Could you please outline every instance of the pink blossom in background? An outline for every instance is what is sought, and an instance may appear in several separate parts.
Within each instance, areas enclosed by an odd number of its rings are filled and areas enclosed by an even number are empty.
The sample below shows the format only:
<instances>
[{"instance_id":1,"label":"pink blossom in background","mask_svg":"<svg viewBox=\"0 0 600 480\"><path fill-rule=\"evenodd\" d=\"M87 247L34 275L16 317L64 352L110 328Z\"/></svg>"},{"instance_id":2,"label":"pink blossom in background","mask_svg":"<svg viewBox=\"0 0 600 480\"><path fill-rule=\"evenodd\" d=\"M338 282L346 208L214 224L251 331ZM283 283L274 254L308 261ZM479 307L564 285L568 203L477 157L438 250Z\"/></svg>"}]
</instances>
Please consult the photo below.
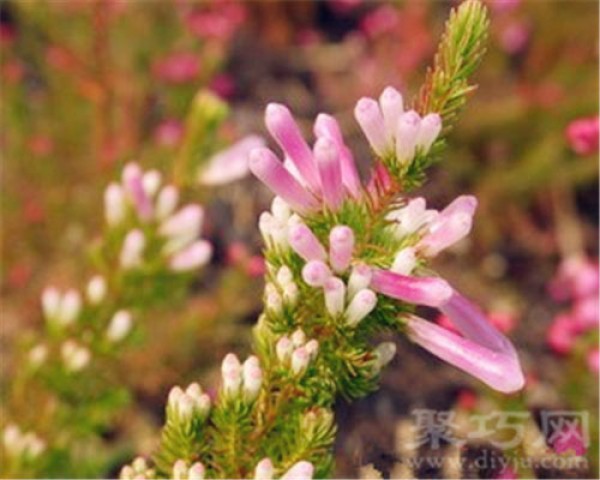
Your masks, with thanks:
<instances>
[{"instance_id":1,"label":"pink blossom in background","mask_svg":"<svg viewBox=\"0 0 600 480\"><path fill-rule=\"evenodd\" d=\"M583 118L572 121L568 126L566 130L567 139L572 150L579 155L590 155L598 152L599 148L599 119L598 115L593 117Z\"/></svg>"},{"instance_id":2,"label":"pink blossom in background","mask_svg":"<svg viewBox=\"0 0 600 480\"><path fill-rule=\"evenodd\" d=\"M509 312L500 311L489 312L488 317L489 322L501 332L504 333L509 333L516 327L517 319L515 315Z\"/></svg>"},{"instance_id":3,"label":"pink blossom in background","mask_svg":"<svg viewBox=\"0 0 600 480\"><path fill-rule=\"evenodd\" d=\"M215 76L212 80L210 84L210 89L220 97L223 99L230 99L235 93L235 84L234 80L232 76L227 74L220 74Z\"/></svg>"},{"instance_id":4,"label":"pink blossom in background","mask_svg":"<svg viewBox=\"0 0 600 480\"><path fill-rule=\"evenodd\" d=\"M10 46L13 42L16 37L16 32L13 26L4 23L0 23L0 45L5 46Z\"/></svg>"},{"instance_id":5,"label":"pink blossom in background","mask_svg":"<svg viewBox=\"0 0 600 480\"><path fill-rule=\"evenodd\" d=\"M506 26L500 33L500 43L506 52L513 54L520 53L526 46L530 36L530 32L528 27L524 23L515 21Z\"/></svg>"},{"instance_id":6,"label":"pink blossom in background","mask_svg":"<svg viewBox=\"0 0 600 480\"><path fill-rule=\"evenodd\" d=\"M577 300L573 307L572 316L577 328L578 332L585 332L598 327L599 326L600 302L597 295L591 295L591 296Z\"/></svg>"},{"instance_id":7,"label":"pink blossom in background","mask_svg":"<svg viewBox=\"0 0 600 480\"><path fill-rule=\"evenodd\" d=\"M518 477L517 473L511 467L507 466L506 466L493 478L500 480L500 479L509 480L517 479Z\"/></svg>"},{"instance_id":8,"label":"pink blossom in background","mask_svg":"<svg viewBox=\"0 0 600 480\"><path fill-rule=\"evenodd\" d=\"M390 5L384 5L377 8L364 16L360 24L361 31L368 37L372 38L392 30L398 25L399 19L399 14L396 8L395 8Z\"/></svg>"},{"instance_id":9,"label":"pink blossom in background","mask_svg":"<svg viewBox=\"0 0 600 480\"><path fill-rule=\"evenodd\" d=\"M153 136L154 136L154 141L159 145L167 147L174 147L178 145L183 137L184 129L182 122L176 119L167 119L162 122L155 128Z\"/></svg>"},{"instance_id":10,"label":"pink blossom in background","mask_svg":"<svg viewBox=\"0 0 600 480\"><path fill-rule=\"evenodd\" d=\"M522 0L488 0L486 3L494 13L507 13L512 11L516 9L520 4Z\"/></svg>"},{"instance_id":11,"label":"pink blossom in background","mask_svg":"<svg viewBox=\"0 0 600 480\"><path fill-rule=\"evenodd\" d=\"M553 433L550 438L552 447L555 452L559 454L571 452L578 456L582 456L586 454L587 448L584 442L582 433L579 427L572 429L567 424L562 430Z\"/></svg>"},{"instance_id":12,"label":"pink blossom in background","mask_svg":"<svg viewBox=\"0 0 600 480\"><path fill-rule=\"evenodd\" d=\"M177 52L164 57L156 62L153 70L156 77L166 82L174 84L180 84L192 82L198 77L200 70L200 63L197 55L190 52Z\"/></svg>"},{"instance_id":13,"label":"pink blossom in background","mask_svg":"<svg viewBox=\"0 0 600 480\"><path fill-rule=\"evenodd\" d=\"M246 11L244 7L238 3L232 2L217 2L213 9L207 10L194 10L186 17L186 24L190 32L195 36L199 38L206 39L212 38L222 40L228 40L246 19Z\"/></svg>"},{"instance_id":14,"label":"pink blossom in background","mask_svg":"<svg viewBox=\"0 0 600 480\"><path fill-rule=\"evenodd\" d=\"M227 249L227 262L232 265L238 264L244 261L248 257L249 253L247 247L244 243L239 241L235 241L230 244Z\"/></svg>"},{"instance_id":15,"label":"pink blossom in background","mask_svg":"<svg viewBox=\"0 0 600 480\"><path fill-rule=\"evenodd\" d=\"M28 148L30 152L37 156L43 156L47 155L51 153L54 147L53 140L49 136L42 134L38 134L30 137L27 144Z\"/></svg>"},{"instance_id":16,"label":"pink blossom in background","mask_svg":"<svg viewBox=\"0 0 600 480\"><path fill-rule=\"evenodd\" d=\"M548 290L550 294L555 301L564 301L579 297L579 298L597 294L600 283L600 269L597 261L593 259L577 255L564 259L561 263L555 275L550 281L548 285Z\"/></svg>"},{"instance_id":17,"label":"pink blossom in background","mask_svg":"<svg viewBox=\"0 0 600 480\"><path fill-rule=\"evenodd\" d=\"M460 409L467 410L469 411L474 409L477 404L478 398L476 393L469 389L462 389L459 393L456 401L457 405Z\"/></svg>"},{"instance_id":18,"label":"pink blossom in background","mask_svg":"<svg viewBox=\"0 0 600 480\"><path fill-rule=\"evenodd\" d=\"M590 350L587 355L586 359L589 370L597 375L598 375L599 371L599 350L600 349L597 348Z\"/></svg>"},{"instance_id":19,"label":"pink blossom in background","mask_svg":"<svg viewBox=\"0 0 600 480\"><path fill-rule=\"evenodd\" d=\"M567 354L572 350L577 336L577 326L572 317L566 314L559 314L554 319L549 329L548 328L546 340L549 346L555 353L562 354Z\"/></svg>"},{"instance_id":20,"label":"pink blossom in background","mask_svg":"<svg viewBox=\"0 0 600 480\"><path fill-rule=\"evenodd\" d=\"M266 265L264 257L260 255L253 255L248 261L246 265L246 272L250 277L254 278L261 277L265 274L266 270Z\"/></svg>"},{"instance_id":21,"label":"pink blossom in background","mask_svg":"<svg viewBox=\"0 0 600 480\"><path fill-rule=\"evenodd\" d=\"M1 75L3 80L10 84L16 84L20 83L23 79L25 75L25 68L23 63L19 60L12 60L6 62L2 64L1 69Z\"/></svg>"}]
</instances>

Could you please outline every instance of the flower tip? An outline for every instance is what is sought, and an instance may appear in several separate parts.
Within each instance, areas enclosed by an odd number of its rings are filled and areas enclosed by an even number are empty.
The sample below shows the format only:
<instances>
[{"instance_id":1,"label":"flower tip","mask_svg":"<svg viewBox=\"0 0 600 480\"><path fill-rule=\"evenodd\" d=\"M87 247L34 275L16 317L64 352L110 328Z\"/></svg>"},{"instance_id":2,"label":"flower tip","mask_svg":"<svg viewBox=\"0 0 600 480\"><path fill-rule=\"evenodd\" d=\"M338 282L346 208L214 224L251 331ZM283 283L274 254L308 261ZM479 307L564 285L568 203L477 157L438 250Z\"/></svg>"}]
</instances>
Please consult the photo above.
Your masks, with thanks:
<instances>
[{"instance_id":1,"label":"flower tip","mask_svg":"<svg viewBox=\"0 0 600 480\"><path fill-rule=\"evenodd\" d=\"M316 159L321 161L330 162L337 160L338 153L338 149L335 142L330 138L326 136L320 136L316 141L314 147L314 151Z\"/></svg>"},{"instance_id":2,"label":"flower tip","mask_svg":"<svg viewBox=\"0 0 600 480\"><path fill-rule=\"evenodd\" d=\"M387 86L383 91L380 98L382 102L387 101L400 99L403 97L402 96L398 90L391 86Z\"/></svg>"},{"instance_id":3,"label":"flower tip","mask_svg":"<svg viewBox=\"0 0 600 480\"><path fill-rule=\"evenodd\" d=\"M404 113L401 118L400 121L410 126L418 126L421 121L421 119L419 115L416 111L412 110L411 110Z\"/></svg>"}]
</instances>

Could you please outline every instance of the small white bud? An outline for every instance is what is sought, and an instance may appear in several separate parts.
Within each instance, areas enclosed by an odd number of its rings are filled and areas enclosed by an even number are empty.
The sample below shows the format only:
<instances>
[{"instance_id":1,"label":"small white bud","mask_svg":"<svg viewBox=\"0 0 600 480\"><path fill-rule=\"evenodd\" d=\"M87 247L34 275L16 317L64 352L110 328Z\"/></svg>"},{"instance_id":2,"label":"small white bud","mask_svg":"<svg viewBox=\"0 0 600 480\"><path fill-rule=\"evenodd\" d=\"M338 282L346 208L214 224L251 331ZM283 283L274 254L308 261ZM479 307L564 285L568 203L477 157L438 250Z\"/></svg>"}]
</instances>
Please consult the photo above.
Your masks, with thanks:
<instances>
[{"instance_id":1,"label":"small white bud","mask_svg":"<svg viewBox=\"0 0 600 480\"><path fill-rule=\"evenodd\" d=\"M304 346L295 349L292 354L291 367L294 374L299 374L303 372L306 368L310 360L310 356L309 353Z\"/></svg>"},{"instance_id":2,"label":"small white bud","mask_svg":"<svg viewBox=\"0 0 600 480\"><path fill-rule=\"evenodd\" d=\"M316 339L312 339L306 343L305 348L309 355L311 360L316 358L317 354L318 354L319 344L317 340Z\"/></svg>"},{"instance_id":3,"label":"small white bud","mask_svg":"<svg viewBox=\"0 0 600 480\"><path fill-rule=\"evenodd\" d=\"M246 399L253 400L258 396L262 382L263 375L257 356L251 356L243 363L243 388Z\"/></svg>"},{"instance_id":4,"label":"small white bud","mask_svg":"<svg viewBox=\"0 0 600 480\"><path fill-rule=\"evenodd\" d=\"M283 222L287 222L290 217L292 213L290 206L280 197L276 196L273 200L271 207L271 211L275 219Z\"/></svg>"},{"instance_id":5,"label":"small white bud","mask_svg":"<svg viewBox=\"0 0 600 480\"><path fill-rule=\"evenodd\" d=\"M367 289L363 289L356 294L350 303L345 313L347 326L348 325L352 327L356 325L370 313L375 308L377 301L377 295L371 290Z\"/></svg>"},{"instance_id":6,"label":"small white bud","mask_svg":"<svg viewBox=\"0 0 600 480\"><path fill-rule=\"evenodd\" d=\"M267 309L275 314L279 314L282 310L282 306L283 302L281 296L273 284L268 283L265 287L265 304Z\"/></svg>"},{"instance_id":7,"label":"small white bud","mask_svg":"<svg viewBox=\"0 0 600 480\"><path fill-rule=\"evenodd\" d=\"M149 197L153 197L157 192L160 187L162 181L162 177L160 173L156 170L151 170L146 172L143 176L142 181L143 188L146 193Z\"/></svg>"},{"instance_id":8,"label":"small white bud","mask_svg":"<svg viewBox=\"0 0 600 480\"><path fill-rule=\"evenodd\" d=\"M336 277L331 277L324 283L324 292L326 309L331 316L335 317L339 315L344 311L345 301L345 285L343 281Z\"/></svg>"},{"instance_id":9,"label":"small white bud","mask_svg":"<svg viewBox=\"0 0 600 480\"><path fill-rule=\"evenodd\" d=\"M281 363L285 363L289 360L293 350L294 346L291 340L286 336L282 336L278 341L276 345L276 354L278 359Z\"/></svg>"},{"instance_id":10,"label":"small white bud","mask_svg":"<svg viewBox=\"0 0 600 480\"><path fill-rule=\"evenodd\" d=\"M277 273L276 278L278 284L283 288L287 285L294 282L292 271L291 272L290 268L284 265L284 266L280 267Z\"/></svg>"},{"instance_id":11,"label":"small white bud","mask_svg":"<svg viewBox=\"0 0 600 480\"><path fill-rule=\"evenodd\" d=\"M327 265L323 262L318 260L312 260L305 264L302 270L302 277L305 283L313 287L322 287L325 283L328 278L331 277L331 271Z\"/></svg>"},{"instance_id":12,"label":"small white bud","mask_svg":"<svg viewBox=\"0 0 600 480\"><path fill-rule=\"evenodd\" d=\"M294 283L289 283L283 287L283 298L286 303L293 306L296 302L299 294L297 285Z\"/></svg>"},{"instance_id":13,"label":"small white bud","mask_svg":"<svg viewBox=\"0 0 600 480\"><path fill-rule=\"evenodd\" d=\"M381 342L375 349L374 353L376 357L376 364L375 366L377 370L380 370L392 360L396 353L396 345L392 342Z\"/></svg>"},{"instance_id":14,"label":"small white bud","mask_svg":"<svg viewBox=\"0 0 600 480\"><path fill-rule=\"evenodd\" d=\"M236 355L232 353L226 355L223 361L221 370L222 370L223 387L225 394L234 395L238 393L242 379L242 367Z\"/></svg>"},{"instance_id":15,"label":"small white bud","mask_svg":"<svg viewBox=\"0 0 600 480\"><path fill-rule=\"evenodd\" d=\"M57 320L63 325L71 325L77 318L81 310L82 302L80 293L74 289L69 289L63 296L60 304L60 308Z\"/></svg>"},{"instance_id":16,"label":"small white bud","mask_svg":"<svg viewBox=\"0 0 600 480\"><path fill-rule=\"evenodd\" d=\"M371 268L364 264L360 264L353 267L348 282L347 292L349 298L353 298L357 292L368 287L371 281L372 275Z\"/></svg>"},{"instance_id":17,"label":"small white bud","mask_svg":"<svg viewBox=\"0 0 600 480\"><path fill-rule=\"evenodd\" d=\"M125 195L121 186L115 183L111 183L106 189L104 195L104 199L105 217L107 222L110 226L114 226L120 223L125 218L126 210Z\"/></svg>"},{"instance_id":18,"label":"small white bud","mask_svg":"<svg viewBox=\"0 0 600 480\"><path fill-rule=\"evenodd\" d=\"M257 465L255 471L254 480L272 480L274 473L274 466L269 458L263 458Z\"/></svg>"},{"instance_id":19,"label":"small white bud","mask_svg":"<svg viewBox=\"0 0 600 480\"><path fill-rule=\"evenodd\" d=\"M146 242L145 237L142 231L138 229L136 229L129 232L125 238L123 244L120 256L120 265L125 269L129 269L137 267L142 263L142 257Z\"/></svg>"},{"instance_id":20,"label":"small white bud","mask_svg":"<svg viewBox=\"0 0 600 480\"><path fill-rule=\"evenodd\" d=\"M198 462L196 462L189 468L188 473L188 480L204 480L205 476L205 468L202 463Z\"/></svg>"},{"instance_id":21,"label":"small white bud","mask_svg":"<svg viewBox=\"0 0 600 480\"><path fill-rule=\"evenodd\" d=\"M114 314L110 322L106 332L106 335L109 341L114 342L118 342L122 340L127 336L131 329L133 323L131 314L125 310L120 310Z\"/></svg>"},{"instance_id":22,"label":"small white bud","mask_svg":"<svg viewBox=\"0 0 600 480\"><path fill-rule=\"evenodd\" d=\"M106 281L102 275L96 275L91 278L87 285L86 291L86 295L88 300L92 305L96 305L102 302L106 295L107 291L107 286Z\"/></svg>"},{"instance_id":23,"label":"small white bud","mask_svg":"<svg viewBox=\"0 0 600 480\"><path fill-rule=\"evenodd\" d=\"M87 366L91 359L91 354L88 349L79 345L74 340L67 340L61 347L61 355L67 370L73 372L78 372Z\"/></svg>"},{"instance_id":24,"label":"small white bud","mask_svg":"<svg viewBox=\"0 0 600 480\"><path fill-rule=\"evenodd\" d=\"M163 187L159 193L156 202L156 215L159 220L163 220L169 216L174 212L178 202L179 198L179 193L176 187L169 185Z\"/></svg>"},{"instance_id":25,"label":"small white bud","mask_svg":"<svg viewBox=\"0 0 600 480\"><path fill-rule=\"evenodd\" d=\"M136 473L145 473L148 468L148 466L145 458L139 456L134 459L132 463L132 467Z\"/></svg>"},{"instance_id":26,"label":"small white bud","mask_svg":"<svg viewBox=\"0 0 600 480\"><path fill-rule=\"evenodd\" d=\"M291 337L291 340L294 347L298 347L304 345L306 342L306 336L302 329L298 328L298 329L294 331Z\"/></svg>"},{"instance_id":27,"label":"small white bud","mask_svg":"<svg viewBox=\"0 0 600 480\"><path fill-rule=\"evenodd\" d=\"M23 435L19 427L13 424L9 424L4 428L2 438L4 447L6 452L12 456L17 456L21 454L22 450L22 439Z\"/></svg>"},{"instance_id":28,"label":"small white bud","mask_svg":"<svg viewBox=\"0 0 600 480\"><path fill-rule=\"evenodd\" d=\"M174 463L172 471L172 475L174 480L186 480L187 478L188 470L187 465L185 461L180 459Z\"/></svg>"},{"instance_id":29,"label":"small white bud","mask_svg":"<svg viewBox=\"0 0 600 480\"><path fill-rule=\"evenodd\" d=\"M61 301L61 296L59 292L56 288L52 287L46 287L43 292L41 299L42 307L44 315L47 320L55 319L59 316Z\"/></svg>"},{"instance_id":30,"label":"small white bud","mask_svg":"<svg viewBox=\"0 0 600 480\"><path fill-rule=\"evenodd\" d=\"M396 254L392 265L390 270L396 273L403 275L409 275L415 268L417 263L417 259L415 249L411 247L408 247L401 250Z\"/></svg>"},{"instance_id":31,"label":"small white bud","mask_svg":"<svg viewBox=\"0 0 600 480\"><path fill-rule=\"evenodd\" d=\"M312 480L314 471L314 467L311 462L301 461L293 465L281 478L281 480Z\"/></svg>"}]
</instances>

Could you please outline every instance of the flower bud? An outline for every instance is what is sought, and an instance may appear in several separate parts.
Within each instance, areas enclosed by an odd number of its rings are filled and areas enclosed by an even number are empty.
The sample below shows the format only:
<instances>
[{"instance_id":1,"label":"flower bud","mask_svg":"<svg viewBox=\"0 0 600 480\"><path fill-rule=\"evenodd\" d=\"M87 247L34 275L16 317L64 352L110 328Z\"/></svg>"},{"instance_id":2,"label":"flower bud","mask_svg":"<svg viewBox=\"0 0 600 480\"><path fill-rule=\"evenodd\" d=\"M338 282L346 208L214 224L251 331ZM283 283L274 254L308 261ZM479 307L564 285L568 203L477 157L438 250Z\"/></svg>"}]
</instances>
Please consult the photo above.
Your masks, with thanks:
<instances>
[{"instance_id":1,"label":"flower bud","mask_svg":"<svg viewBox=\"0 0 600 480\"><path fill-rule=\"evenodd\" d=\"M195 462L189 469L188 472L188 480L204 480L205 476L205 468L203 464L199 462Z\"/></svg>"},{"instance_id":2,"label":"flower bud","mask_svg":"<svg viewBox=\"0 0 600 480\"><path fill-rule=\"evenodd\" d=\"M390 269L393 272L403 275L410 275L416 266L417 260L415 250L413 247L406 247L398 252L395 256L394 260Z\"/></svg>"},{"instance_id":3,"label":"flower bud","mask_svg":"<svg viewBox=\"0 0 600 480\"><path fill-rule=\"evenodd\" d=\"M204 214L203 208L198 205L189 204L183 207L177 212L163 221L159 228L159 232L162 236L167 237L169 241L164 249L166 254L172 253L180 249L197 237L202 225Z\"/></svg>"},{"instance_id":4,"label":"flower bud","mask_svg":"<svg viewBox=\"0 0 600 480\"><path fill-rule=\"evenodd\" d=\"M413 110L403 113L399 120L396 131L396 154L397 158L400 163L410 163L414 157L415 153L416 143L421 123L421 120L418 114Z\"/></svg>"},{"instance_id":5,"label":"flower bud","mask_svg":"<svg viewBox=\"0 0 600 480\"><path fill-rule=\"evenodd\" d=\"M141 168L135 163L129 163L123 168L122 178L123 188L130 198L140 219L147 221L153 216L153 207L149 197L144 189L143 182L143 174Z\"/></svg>"},{"instance_id":6,"label":"flower bud","mask_svg":"<svg viewBox=\"0 0 600 480\"><path fill-rule=\"evenodd\" d=\"M323 261L326 259L326 253L324 248L311 230L304 224L290 226L288 237L292 249L306 261L316 260Z\"/></svg>"},{"instance_id":7,"label":"flower bud","mask_svg":"<svg viewBox=\"0 0 600 480\"><path fill-rule=\"evenodd\" d=\"M344 198L344 189L342 181L342 169L340 159L340 152L338 146L335 141L327 137L319 137L315 143L314 148L314 156L319 172L321 183L321 191L324 201L331 209L336 210L341 206Z\"/></svg>"},{"instance_id":8,"label":"flower bud","mask_svg":"<svg viewBox=\"0 0 600 480\"><path fill-rule=\"evenodd\" d=\"M372 271L370 267L364 264L359 264L354 266L351 272L348 282L348 287L347 289L349 298L353 298L357 292L368 287L371 281L372 277Z\"/></svg>"},{"instance_id":9,"label":"flower bud","mask_svg":"<svg viewBox=\"0 0 600 480\"><path fill-rule=\"evenodd\" d=\"M292 211L290 207L281 197L275 196L272 202L271 207L271 211L274 218L280 221L284 222L288 220L292 214Z\"/></svg>"},{"instance_id":10,"label":"flower bud","mask_svg":"<svg viewBox=\"0 0 600 480\"><path fill-rule=\"evenodd\" d=\"M63 361L67 370L73 372L77 372L83 369L89 364L91 357L90 351L86 348L79 345L74 340L66 340L61 347L61 353Z\"/></svg>"},{"instance_id":11,"label":"flower bud","mask_svg":"<svg viewBox=\"0 0 600 480\"><path fill-rule=\"evenodd\" d=\"M379 101L383 115L387 140L389 144L392 144L396 134L396 130L399 119L403 112L403 99L401 94L397 90L389 86L385 88L380 96Z\"/></svg>"},{"instance_id":12,"label":"flower bud","mask_svg":"<svg viewBox=\"0 0 600 480\"><path fill-rule=\"evenodd\" d=\"M63 326L72 324L77 318L81 310L82 302L80 293L76 290L70 288L63 296L61 301L59 313L57 319Z\"/></svg>"},{"instance_id":13,"label":"flower bud","mask_svg":"<svg viewBox=\"0 0 600 480\"><path fill-rule=\"evenodd\" d=\"M188 469L185 460L179 459L174 463L172 471L172 478L175 480L187 480Z\"/></svg>"},{"instance_id":14,"label":"flower bud","mask_svg":"<svg viewBox=\"0 0 600 480\"><path fill-rule=\"evenodd\" d=\"M254 480L272 480L274 475L274 468L272 463L269 458L264 458L258 463L256 467L254 476Z\"/></svg>"},{"instance_id":15,"label":"flower bud","mask_svg":"<svg viewBox=\"0 0 600 480\"><path fill-rule=\"evenodd\" d=\"M126 213L125 196L122 187L115 183L109 184L104 193L104 200L105 218L109 226L114 226L122 222L125 217Z\"/></svg>"},{"instance_id":16,"label":"flower bud","mask_svg":"<svg viewBox=\"0 0 600 480\"><path fill-rule=\"evenodd\" d=\"M268 310L276 314L282 313L283 302L281 296L274 285L269 282L265 287L265 305Z\"/></svg>"},{"instance_id":17,"label":"flower bud","mask_svg":"<svg viewBox=\"0 0 600 480\"><path fill-rule=\"evenodd\" d=\"M432 113L427 115L422 119L416 142L417 147L422 148L425 153L427 153L438 136L442 128L442 121L440 116L436 113Z\"/></svg>"},{"instance_id":18,"label":"flower bud","mask_svg":"<svg viewBox=\"0 0 600 480\"><path fill-rule=\"evenodd\" d=\"M302 277L305 282L309 285L313 287L322 287L325 283L327 279L331 276L331 272L327 265L321 261L315 260L309 262L303 267L302 272Z\"/></svg>"},{"instance_id":19,"label":"flower bud","mask_svg":"<svg viewBox=\"0 0 600 480\"><path fill-rule=\"evenodd\" d=\"M329 254L330 262L334 271L338 273L343 273L348 267L350 263L355 242L354 233L352 229L346 226L336 226L331 230L329 238L330 245L329 250Z\"/></svg>"},{"instance_id":20,"label":"flower bud","mask_svg":"<svg viewBox=\"0 0 600 480\"><path fill-rule=\"evenodd\" d=\"M376 369L379 371L385 366L392 360L396 353L396 345L392 342L382 342L375 348L374 353L376 357Z\"/></svg>"},{"instance_id":21,"label":"flower bud","mask_svg":"<svg viewBox=\"0 0 600 480\"><path fill-rule=\"evenodd\" d=\"M205 240L198 240L174 255L169 261L169 268L175 272L183 272L193 270L207 264L211 257L213 248L209 242Z\"/></svg>"},{"instance_id":22,"label":"flower bud","mask_svg":"<svg viewBox=\"0 0 600 480\"><path fill-rule=\"evenodd\" d=\"M294 283L289 283L283 287L283 298L286 303L290 305L294 305L297 301L298 297L298 286Z\"/></svg>"},{"instance_id":23,"label":"flower bud","mask_svg":"<svg viewBox=\"0 0 600 480\"><path fill-rule=\"evenodd\" d=\"M287 225L284 223L278 220L269 212L263 212L259 218L259 229L266 242L272 242L277 247L283 249L287 249L288 245L288 240Z\"/></svg>"},{"instance_id":24,"label":"flower bud","mask_svg":"<svg viewBox=\"0 0 600 480\"><path fill-rule=\"evenodd\" d=\"M46 287L43 292L41 298L42 308L44 315L47 320L56 319L59 315L61 303L61 296L59 292L56 288L52 287Z\"/></svg>"},{"instance_id":25,"label":"flower bud","mask_svg":"<svg viewBox=\"0 0 600 480\"><path fill-rule=\"evenodd\" d=\"M306 368L310 360L310 356L309 353L304 346L302 346L295 349L292 354L291 364L292 372L295 374L299 374L303 372Z\"/></svg>"},{"instance_id":26,"label":"flower bud","mask_svg":"<svg viewBox=\"0 0 600 480\"><path fill-rule=\"evenodd\" d=\"M235 395L238 393L242 379L242 367L236 355L232 353L228 353L224 359L221 370L222 370L223 388L224 392L229 395Z\"/></svg>"},{"instance_id":27,"label":"flower bud","mask_svg":"<svg viewBox=\"0 0 600 480\"><path fill-rule=\"evenodd\" d=\"M294 345L290 339L286 336L282 336L278 341L276 345L276 355L278 359L281 363L285 363L289 360L293 350Z\"/></svg>"},{"instance_id":28,"label":"flower bud","mask_svg":"<svg viewBox=\"0 0 600 480\"><path fill-rule=\"evenodd\" d=\"M384 121L382 113L377 102L371 98L363 97L358 101L354 110L355 117L372 148L379 157L384 156L389 148L389 144L386 137L386 133Z\"/></svg>"},{"instance_id":29,"label":"flower bud","mask_svg":"<svg viewBox=\"0 0 600 480\"><path fill-rule=\"evenodd\" d=\"M314 468L311 462L301 461L293 465L281 478L281 480L310 480L313 478Z\"/></svg>"},{"instance_id":30,"label":"flower bud","mask_svg":"<svg viewBox=\"0 0 600 480\"><path fill-rule=\"evenodd\" d=\"M345 304L345 285L343 281L336 277L329 277L324 284L324 292L326 309L331 316L335 317L339 315L343 312Z\"/></svg>"},{"instance_id":31,"label":"flower bud","mask_svg":"<svg viewBox=\"0 0 600 480\"><path fill-rule=\"evenodd\" d=\"M319 345L318 341L316 339L312 339L306 343L305 348L308 353L311 360L315 359L318 353Z\"/></svg>"},{"instance_id":32,"label":"flower bud","mask_svg":"<svg viewBox=\"0 0 600 480\"><path fill-rule=\"evenodd\" d=\"M298 329L294 331L291 337L291 340L294 347L298 347L304 345L306 342L306 336L303 330L299 328Z\"/></svg>"},{"instance_id":33,"label":"flower bud","mask_svg":"<svg viewBox=\"0 0 600 480\"><path fill-rule=\"evenodd\" d=\"M143 174L142 180L142 185L145 192L147 196L152 197L157 193L161 183L162 177L159 171L155 170L151 170Z\"/></svg>"},{"instance_id":34,"label":"flower bud","mask_svg":"<svg viewBox=\"0 0 600 480\"><path fill-rule=\"evenodd\" d=\"M48 349L46 345L42 344L38 344L29 351L28 357L31 367L36 368L43 364L47 357L48 353Z\"/></svg>"},{"instance_id":35,"label":"flower bud","mask_svg":"<svg viewBox=\"0 0 600 480\"><path fill-rule=\"evenodd\" d=\"M280 267L277 272L276 279L278 283L282 288L291 283L293 283L293 276L292 272L289 267L285 266Z\"/></svg>"},{"instance_id":36,"label":"flower bud","mask_svg":"<svg viewBox=\"0 0 600 480\"><path fill-rule=\"evenodd\" d=\"M123 269L132 269L140 266L142 262L142 258L146 243L145 237L142 231L136 228L128 233L124 240L120 256L120 264Z\"/></svg>"},{"instance_id":37,"label":"flower bud","mask_svg":"<svg viewBox=\"0 0 600 480\"><path fill-rule=\"evenodd\" d=\"M124 339L130 331L133 323L131 315L127 310L120 310L113 315L106 332L106 335L109 341L115 343Z\"/></svg>"},{"instance_id":38,"label":"flower bud","mask_svg":"<svg viewBox=\"0 0 600 480\"><path fill-rule=\"evenodd\" d=\"M356 326L359 322L372 312L376 305L377 301L377 296L372 290L364 289L356 293L356 294L351 301L345 313L347 324L352 327Z\"/></svg>"},{"instance_id":39,"label":"flower bud","mask_svg":"<svg viewBox=\"0 0 600 480\"><path fill-rule=\"evenodd\" d=\"M246 399L253 401L258 395L262 382L263 374L259 364L259 359L255 356L251 356L243 363L243 388Z\"/></svg>"},{"instance_id":40,"label":"flower bud","mask_svg":"<svg viewBox=\"0 0 600 480\"><path fill-rule=\"evenodd\" d=\"M168 186L163 187L159 193L156 202L156 216L160 221L168 217L174 212L178 202L179 198L179 192L177 188L171 185L166 185Z\"/></svg>"},{"instance_id":41,"label":"flower bud","mask_svg":"<svg viewBox=\"0 0 600 480\"><path fill-rule=\"evenodd\" d=\"M92 305L96 305L102 302L106 295L107 291L107 286L106 281L102 275L96 275L91 278L87 285L86 291L86 295L88 300Z\"/></svg>"}]
</instances>

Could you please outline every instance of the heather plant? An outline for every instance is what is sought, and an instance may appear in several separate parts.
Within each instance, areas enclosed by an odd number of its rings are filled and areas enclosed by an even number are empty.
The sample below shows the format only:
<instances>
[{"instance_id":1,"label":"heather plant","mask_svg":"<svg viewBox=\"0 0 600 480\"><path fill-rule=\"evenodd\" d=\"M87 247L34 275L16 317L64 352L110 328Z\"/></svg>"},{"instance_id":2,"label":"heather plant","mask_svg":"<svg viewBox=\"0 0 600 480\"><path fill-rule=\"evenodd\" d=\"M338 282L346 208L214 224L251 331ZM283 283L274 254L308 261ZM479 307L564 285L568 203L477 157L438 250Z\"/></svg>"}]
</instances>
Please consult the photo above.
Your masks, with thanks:
<instances>
[{"instance_id":1,"label":"heather plant","mask_svg":"<svg viewBox=\"0 0 600 480\"><path fill-rule=\"evenodd\" d=\"M309 147L287 106L269 103L264 117L267 129L284 154L285 162L267 147L256 148L249 153L249 169L276 194L270 210L261 214L258 225L264 240L267 269L263 311L254 330L254 353L242 362L231 352L222 360L222 381L217 395L210 395L196 383L170 390L161 442L152 463L141 457L122 469L121 478L309 478L330 476L333 466L332 447L336 430L332 404L340 396L350 400L362 397L376 389L382 370L395 354L395 345L389 342L373 345L375 334L386 331L403 332L410 340L503 393L517 392L525 382L515 350L508 339L490 324L480 310L431 269L430 261L439 253L469 234L478 200L463 194L440 211L427 207L425 199L409 195L410 191L424 182L426 168L439 159L452 126L473 87L469 80L482 56L488 24L485 10L477 0L469 0L452 12L433 64L412 107L394 87L385 88L379 99L363 98L356 103L355 117L367 139L375 158L368 184L364 186L336 119L327 114L319 114L314 123L315 146ZM416 316L418 305L438 309L451 319L460 335Z\"/></svg>"}]
</instances>

